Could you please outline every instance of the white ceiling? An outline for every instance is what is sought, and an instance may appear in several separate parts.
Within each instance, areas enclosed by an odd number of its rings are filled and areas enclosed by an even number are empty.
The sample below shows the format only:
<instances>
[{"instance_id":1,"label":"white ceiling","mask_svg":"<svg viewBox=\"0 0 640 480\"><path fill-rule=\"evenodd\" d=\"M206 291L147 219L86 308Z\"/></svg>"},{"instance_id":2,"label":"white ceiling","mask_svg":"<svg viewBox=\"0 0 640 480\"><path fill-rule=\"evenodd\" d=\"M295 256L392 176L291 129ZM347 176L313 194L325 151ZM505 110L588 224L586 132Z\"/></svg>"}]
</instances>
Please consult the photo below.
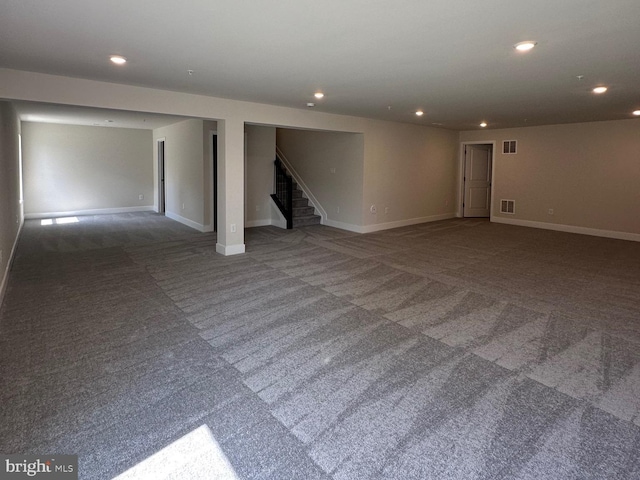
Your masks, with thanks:
<instances>
[{"instance_id":1,"label":"white ceiling","mask_svg":"<svg viewBox=\"0 0 640 480\"><path fill-rule=\"evenodd\" d=\"M640 108L640 0L385 0L182 0L105 0L98 2L83 0L2 0L0 7L0 67L55 74L301 108L308 102L316 102L315 110L465 130L476 128L483 119L491 128L632 118L630 112ZM526 55L515 51L512 45L523 40L538 41L537 47ZM122 54L130 60L121 68L108 62L109 54ZM589 91L600 83L609 86L609 91L599 97ZM314 100L313 92L320 90L327 94L323 100ZM420 118L413 113L422 108L426 114Z\"/></svg>"}]
</instances>

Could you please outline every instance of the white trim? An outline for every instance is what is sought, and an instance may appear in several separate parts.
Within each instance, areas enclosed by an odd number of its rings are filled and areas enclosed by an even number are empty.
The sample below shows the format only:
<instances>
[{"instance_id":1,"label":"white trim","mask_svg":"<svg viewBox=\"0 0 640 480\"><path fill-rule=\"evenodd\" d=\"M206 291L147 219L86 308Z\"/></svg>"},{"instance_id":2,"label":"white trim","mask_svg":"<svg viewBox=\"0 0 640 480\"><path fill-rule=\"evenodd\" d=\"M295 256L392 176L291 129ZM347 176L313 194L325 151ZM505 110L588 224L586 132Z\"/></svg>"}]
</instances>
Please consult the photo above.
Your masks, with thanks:
<instances>
[{"instance_id":1,"label":"white trim","mask_svg":"<svg viewBox=\"0 0 640 480\"><path fill-rule=\"evenodd\" d=\"M321 223L326 225L328 220L328 215L321 205L296 171L288 161L280 149L276 145L276 151L281 160L284 164L286 168L292 176L303 192L305 196L313 206L316 212L321 218Z\"/></svg>"},{"instance_id":2,"label":"white trim","mask_svg":"<svg viewBox=\"0 0 640 480\"><path fill-rule=\"evenodd\" d=\"M209 177L210 197L208 200L211 206L211 214L209 220L211 227L210 232L215 230L214 220L217 212L214 211L217 206L217 198L215 198L217 190L217 185L214 185L214 174L216 167L214 157L219 158L217 150L214 155L213 146L213 137L217 138L218 134L217 130L209 130L209 144L210 156L209 160L211 169ZM218 144L216 140L216 150Z\"/></svg>"},{"instance_id":3,"label":"white trim","mask_svg":"<svg viewBox=\"0 0 640 480\"><path fill-rule=\"evenodd\" d=\"M458 206L455 217L462 218L464 217L463 205L464 199L464 183L465 155L464 146L469 145L478 145L482 144L487 145L492 145L491 188L490 220L493 221L494 216L493 212L495 203L495 189L496 147L496 140L488 140L484 141L465 141L460 143L459 169L458 182Z\"/></svg>"},{"instance_id":4,"label":"white trim","mask_svg":"<svg viewBox=\"0 0 640 480\"><path fill-rule=\"evenodd\" d=\"M245 253L245 244L229 245L223 245L217 242L216 247L216 252L226 256L241 254Z\"/></svg>"},{"instance_id":5,"label":"white trim","mask_svg":"<svg viewBox=\"0 0 640 480\"><path fill-rule=\"evenodd\" d=\"M571 233L595 236L609 238L632 241L640 242L640 234L591 228L570 225L558 224L500 217L495 217L491 218L491 222L520 226L544 229Z\"/></svg>"},{"instance_id":6,"label":"white trim","mask_svg":"<svg viewBox=\"0 0 640 480\"><path fill-rule=\"evenodd\" d=\"M165 212L165 216L173 220L195 229L203 233L213 231L211 226L208 225L206 226L176 214L172 212Z\"/></svg>"},{"instance_id":7,"label":"white trim","mask_svg":"<svg viewBox=\"0 0 640 480\"><path fill-rule=\"evenodd\" d=\"M346 223L334 220L326 219L323 224L323 225L340 229L357 233L364 233L364 227L358 225Z\"/></svg>"},{"instance_id":8,"label":"white trim","mask_svg":"<svg viewBox=\"0 0 640 480\"><path fill-rule=\"evenodd\" d=\"M8 284L9 275L10 269L14 259L16 250L21 233L25 221L22 221L19 226L12 248L8 258L5 270L4 269L2 280L0 284L0 307L2 306Z\"/></svg>"},{"instance_id":9,"label":"white trim","mask_svg":"<svg viewBox=\"0 0 640 480\"><path fill-rule=\"evenodd\" d=\"M24 219L35 219L52 218L72 216L98 215L107 214L131 213L134 212L149 212L147 211L155 212L154 205L149 206L123 207L96 209L78 210L54 212L28 213L24 215Z\"/></svg>"},{"instance_id":10,"label":"white trim","mask_svg":"<svg viewBox=\"0 0 640 480\"><path fill-rule=\"evenodd\" d=\"M396 221L364 226L360 226L331 220L327 220L325 225L357 233L369 233L407 226L456 218L456 213L445 213L447 214L442 214Z\"/></svg>"},{"instance_id":11,"label":"white trim","mask_svg":"<svg viewBox=\"0 0 640 480\"><path fill-rule=\"evenodd\" d=\"M273 224L271 219L260 219L262 220L257 220L249 221L245 223L245 228L249 228L266 226L270 226Z\"/></svg>"},{"instance_id":12,"label":"white trim","mask_svg":"<svg viewBox=\"0 0 640 480\"><path fill-rule=\"evenodd\" d=\"M271 205L271 214L272 212L271 221L271 225L283 229L287 229L287 221L286 219L280 210L275 204L272 200Z\"/></svg>"}]
</instances>

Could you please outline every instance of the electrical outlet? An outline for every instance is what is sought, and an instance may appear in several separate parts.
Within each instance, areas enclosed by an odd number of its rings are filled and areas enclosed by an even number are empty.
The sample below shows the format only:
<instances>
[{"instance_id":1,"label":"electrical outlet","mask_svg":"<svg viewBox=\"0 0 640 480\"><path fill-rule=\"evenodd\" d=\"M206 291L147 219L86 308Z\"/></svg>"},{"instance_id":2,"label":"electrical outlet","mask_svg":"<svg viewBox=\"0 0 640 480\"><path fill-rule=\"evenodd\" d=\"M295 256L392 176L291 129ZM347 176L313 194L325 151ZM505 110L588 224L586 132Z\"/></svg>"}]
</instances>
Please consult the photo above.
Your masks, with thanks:
<instances>
[{"instance_id":1,"label":"electrical outlet","mask_svg":"<svg viewBox=\"0 0 640 480\"><path fill-rule=\"evenodd\" d=\"M448 206L449 205L449 201L447 198L445 201L445 206Z\"/></svg>"},{"instance_id":2,"label":"electrical outlet","mask_svg":"<svg viewBox=\"0 0 640 480\"><path fill-rule=\"evenodd\" d=\"M554 208L553 210L552 208L548 210L548 214L550 215L554 215Z\"/></svg>"},{"instance_id":3,"label":"electrical outlet","mask_svg":"<svg viewBox=\"0 0 640 480\"><path fill-rule=\"evenodd\" d=\"M141 194L138 196L139 200L143 200L144 199L144 195L142 194Z\"/></svg>"},{"instance_id":4,"label":"electrical outlet","mask_svg":"<svg viewBox=\"0 0 640 480\"><path fill-rule=\"evenodd\" d=\"M336 209L336 213L339 214L340 212L340 207L337 207Z\"/></svg>"},{"instance_id":5,"label":"electrical outlet","mask_svg":"<svg viewBox=\"0 0 640 480\"><path fill-rule=\"evenodd\" d=\"M376 214L377 212L377 207L375 205L371 205L370 210L371 214Z\"/></svg>"},{"instance_id":6,"label":"electrical outlet","mask_svg":"<svg viewBox=\"0 0 640 480\"><path fill-rule=\"evenodd\" d=\"M185 203L182 203L182 210L186 209L185 208Z\"/></svg>"},{"instance_id":7,"label":"electrical outlet","mask_svg":"<svg viewBox=\"0 0 640 480\"><path fill-rule=\"evenodd\" d=\"M231 233L236 233L237 229L236 224L230 224L230 229Z\"/></svg>"},{"instance_id":8,"label":"electrical outlet","mask_svg":"<svg viewBox=\"0 0 640 480\"><path fill-rule=\"evenodd\" d=\"M389 208L387 205L384 210L384 213L387 214L389 213Z\"/></svg>"},{"instance_id":9,"label":"electrical outlet","mask_svg":"<svg viewBox=\"0 0 640 480\"><path fill-rule=\"evenodd\" d=\"M260 210L260 206L258 205L257 204L255 208L256 212L259 212Z\"/></svg>"}]
</instances>

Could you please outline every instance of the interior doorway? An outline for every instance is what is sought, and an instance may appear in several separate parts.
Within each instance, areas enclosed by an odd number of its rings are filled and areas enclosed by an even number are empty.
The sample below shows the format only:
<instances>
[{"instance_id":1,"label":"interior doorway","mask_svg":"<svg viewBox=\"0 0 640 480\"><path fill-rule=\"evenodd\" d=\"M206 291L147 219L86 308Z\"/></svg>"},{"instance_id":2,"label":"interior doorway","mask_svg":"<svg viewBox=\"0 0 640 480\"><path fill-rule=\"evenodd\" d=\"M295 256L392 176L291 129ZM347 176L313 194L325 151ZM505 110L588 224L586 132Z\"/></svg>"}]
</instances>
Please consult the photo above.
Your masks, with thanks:
<instances>
[{"instance_id":1,"label":"interior doorway","mask_svg":"<svg viewBox=\"0 0 640 480\"><path fill-rule=\"evenodd\" d=\"M470 143L468 144L463 144L463 181L462 190L463 194L462 207L462 217L491 217L492 190L493 160L493 144L485 143Z\"/></svg>"},{"instance_id":2,"label":"interior doorway","mask_svg":"<svg viewBox=\"0 0 640 480\"><path fill-rule=\"evenodd\" d=\"M212 221L213 231L217 233L218 215L218 146L217 131L210 131L211 138L210 142L211 146L211 154L212 176L212 215Z\"/></svg>"},{"instance_id":3,"label":"interior doorway","mask_svg":"<svg viewBox=\"0 0 640 480\"><path fill-rule=\"evenodd\" d=\"M165 173L165 139L163 138L157 140L158 180L158 213L164 214L166 209L166 196Z\"/></svg>"}]
</instances>

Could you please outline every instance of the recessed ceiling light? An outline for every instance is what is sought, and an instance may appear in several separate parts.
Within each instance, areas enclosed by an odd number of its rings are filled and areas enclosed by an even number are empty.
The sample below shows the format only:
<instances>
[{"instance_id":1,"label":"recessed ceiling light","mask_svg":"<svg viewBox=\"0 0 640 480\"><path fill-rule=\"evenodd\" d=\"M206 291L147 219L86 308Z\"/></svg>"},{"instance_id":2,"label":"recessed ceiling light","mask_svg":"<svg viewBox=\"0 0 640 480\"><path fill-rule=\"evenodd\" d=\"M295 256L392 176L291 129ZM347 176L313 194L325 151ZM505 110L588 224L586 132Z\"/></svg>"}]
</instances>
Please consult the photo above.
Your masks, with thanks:
<instances>
[{"instance_id":1,"label":"recessed ceiling light","mask_svg":"<svg viewBox=\"0 0 640 480\"><path fill-rule=\"evenodd\" d=\"M481 124L480 122L480 127L487 127L487 123L486 122L482 122Z\"/></svg>"},{"instance_id":2,"label":"recessed ceiling light","mask_svg":"<svg viewBox=\"0 0 640 480\"><path fill-rule=\"evenodd\" d=\"M114 55L110 56L111 63L112 62L119 65L125 64L127 61L125 57L118 55Z\"/></svg>"},{"instance_id":3,"label":"recessed ceiling light","mask_svg":"<svg viewBox=\"0 0 640 480\"><path fill-rule=\"evenodd\" d=\"M519 51L524 52L528 51L532 49L536 46L537 42L531 41L524 41L518 43L514 45L514 48Z\"/></svg>"},{"instance_id":4,"label":"recessed ceiling light","mask_svg":"<svg viewBox=\"0 0 640 480\"><path fill-rule=\"evenodd\" d=\"M315 103L311 102L309 102L305 105L308 107L315 107Z\"/></svg>"},{"instance_id":5,"label":"recessed ceiling light","mask_svg":"<svg viewBox=\"0 0 640 480\"><path fill-rule=\"evenodd\" d=\"M593 93L600 94L604 93L606 92L608 88L604 86L599 86L592 89Z\"/></svg>"},{"instance_id":6,"label":"recessed ceiling light","mask_svg":"<svg viewBox=\"0 0 640 480\"><path fill-rule=\"evenodd\" d=\"M636 116L640 116L640 110L636 110L631 113Z\"/></svg>"},{"instance_id":7,"label":"recessed ceiling light","mask_svg":"<svg viewBox=\"0 0 640 480\"><path fill-rule=\"evenodd\" d=\"M420 116L424 115L424 112L422 110L419 110L414 113L418 116Z\"/></svg>"},{"instance_id":8,"label":"recessed ceiling light","mask_svg":"<svg viewBox=\"0 0 640 480\"><path fill-rule=\"evenodd\" d=\"M320 99L321 99L325 96L324 95L322 92L318 92L314 94L315 98Z\"/></svg>"}]
</instances>

